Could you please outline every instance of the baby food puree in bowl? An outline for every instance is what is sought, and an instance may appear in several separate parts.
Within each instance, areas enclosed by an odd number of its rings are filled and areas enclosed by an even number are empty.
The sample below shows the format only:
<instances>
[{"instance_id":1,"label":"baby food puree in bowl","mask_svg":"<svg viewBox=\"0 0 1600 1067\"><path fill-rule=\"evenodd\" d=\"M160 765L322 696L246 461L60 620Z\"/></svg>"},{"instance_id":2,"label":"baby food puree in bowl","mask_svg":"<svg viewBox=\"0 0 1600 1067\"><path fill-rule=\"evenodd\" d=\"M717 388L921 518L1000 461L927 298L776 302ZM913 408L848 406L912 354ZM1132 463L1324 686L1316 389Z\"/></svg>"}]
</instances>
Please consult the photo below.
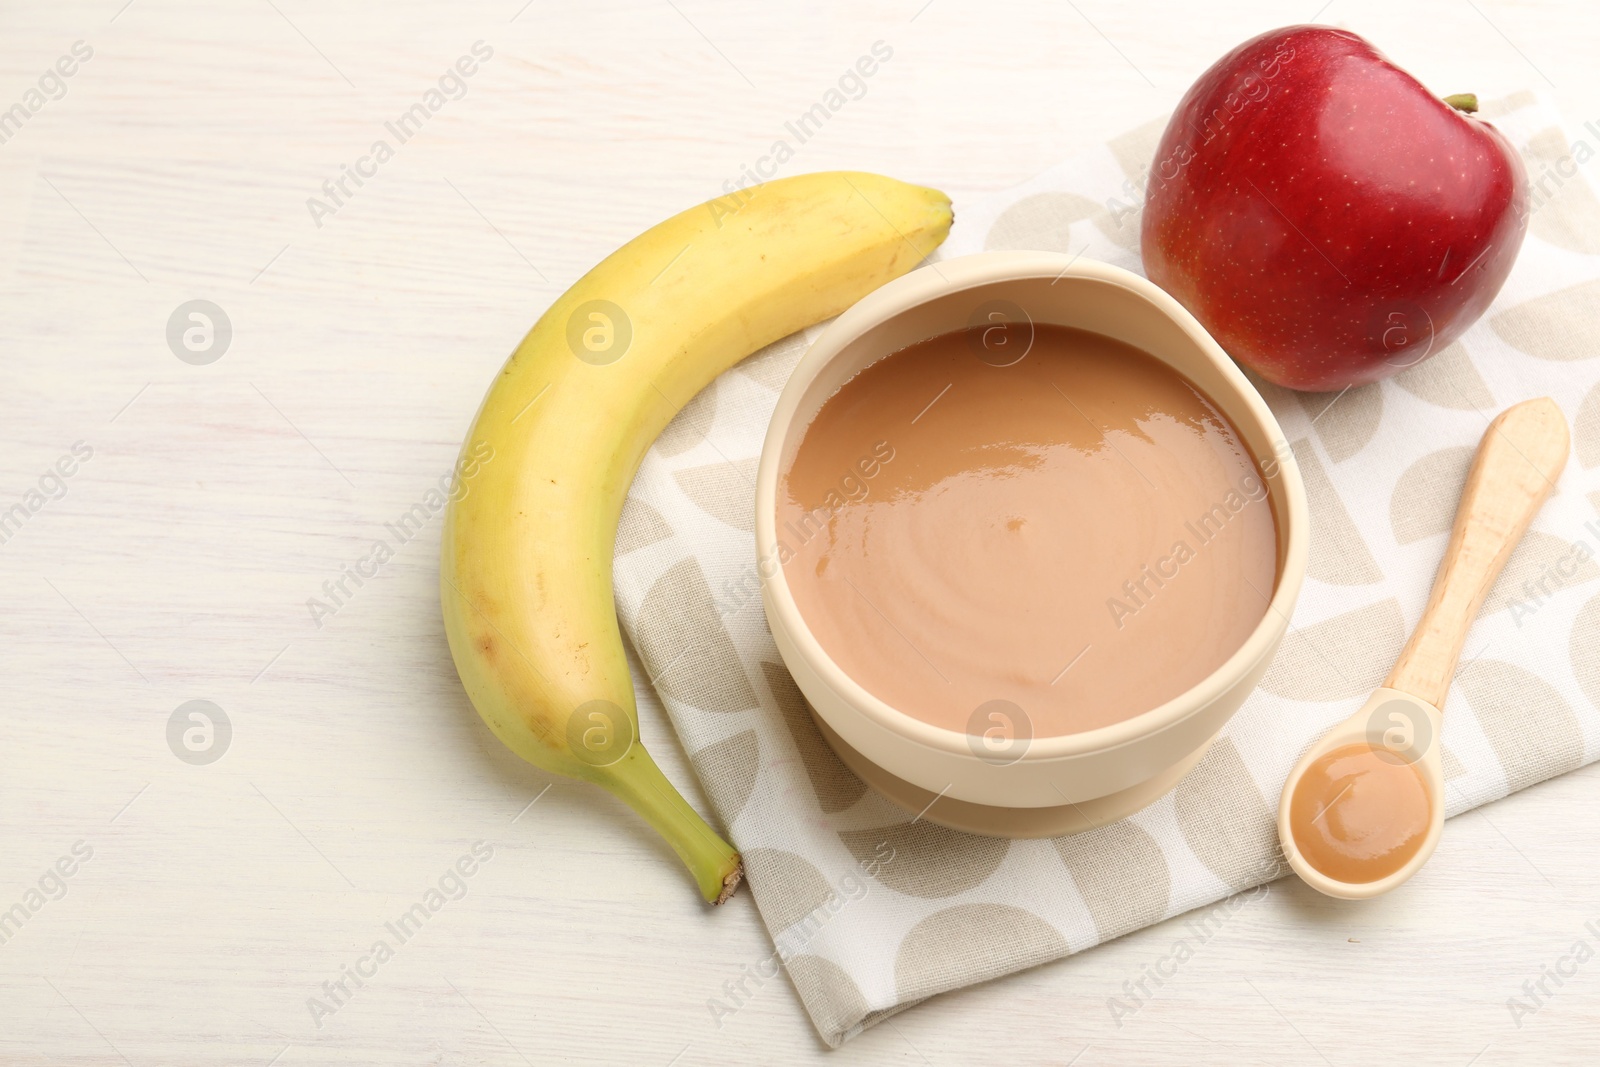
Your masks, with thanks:
<instances>
[{"instance_id":1,"label":"baby food puree in bowl","mask_svg":"<svg viewBox=\"0 0 1600 1067\"><path fill-rule=\"evenodd\" d=\"M1307 518L1303 487L1282 432L1260 396L1194 318L1152 283L1118 268L1051 253L1002 251L931 264L879 289L833 322L798 364L776 407L757 474L756 535L765 610L778 647L831 746L850 767L891 799L933 821L981 833L1030 836L1072 832L1118 818L1156 799L1188 771L1259 680L1288 625L1305 570Z\"/></svg>"}]
</instances>

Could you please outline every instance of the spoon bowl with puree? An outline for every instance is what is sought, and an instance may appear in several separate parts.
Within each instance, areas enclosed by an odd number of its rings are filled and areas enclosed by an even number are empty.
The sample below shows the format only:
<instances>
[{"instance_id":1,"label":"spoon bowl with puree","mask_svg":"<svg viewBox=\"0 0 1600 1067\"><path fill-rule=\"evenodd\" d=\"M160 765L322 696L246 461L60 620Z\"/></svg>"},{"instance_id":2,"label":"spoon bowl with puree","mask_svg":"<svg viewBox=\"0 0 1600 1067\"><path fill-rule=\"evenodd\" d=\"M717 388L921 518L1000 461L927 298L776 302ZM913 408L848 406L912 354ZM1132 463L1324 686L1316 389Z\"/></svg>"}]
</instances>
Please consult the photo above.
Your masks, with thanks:
<instances>
[{"instance_id":1,"label":"spoon bowl with puree","mask_svg":"<svg viewBox=\"0 0 1600 1067\"><path fill-rule=\"evenodd\" d=\"M1304 755L1287 778L1278 808L1278 832L1287 860L1298 875L1316 890L1337 898L1362 899L1387 893L1411 877L1432 855L1443 829L1445 801L1441 751L1442 708L1471 624L1505 564L1560 475L1569 454L1569 430L1561 411L1550 398L1541 398L1514 405L1493 420L1479 445L1425 612L1386 681L1357 712L1331 730Z\"/></svg>"}]
</instances>

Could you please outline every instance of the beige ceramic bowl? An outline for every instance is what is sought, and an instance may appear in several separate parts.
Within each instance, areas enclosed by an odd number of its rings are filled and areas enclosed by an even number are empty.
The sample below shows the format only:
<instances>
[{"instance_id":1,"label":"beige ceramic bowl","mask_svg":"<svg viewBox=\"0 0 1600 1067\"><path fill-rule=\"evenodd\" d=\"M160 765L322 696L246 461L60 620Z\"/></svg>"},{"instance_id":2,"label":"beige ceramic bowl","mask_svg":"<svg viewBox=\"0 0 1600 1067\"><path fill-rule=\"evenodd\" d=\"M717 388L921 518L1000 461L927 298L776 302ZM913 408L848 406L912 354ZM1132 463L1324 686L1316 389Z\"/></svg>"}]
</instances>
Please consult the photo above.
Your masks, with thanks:
<instances>
[{"instance_id":1,"label":"beige ceramic bowl","mask_svg":"<svg viewBox=\"0 0 1600 1067\"><path fill-rule=\"evenodd\" d=\"M756 492L756 536L765 611L778 648L830 743L850 767L892 799L934 821L973 831L1013 836L1040 836L1083 829L1131 812L1157 798L1200 759L1209 743L1258 683L1287 628L1306 568L1308 517L1301 478L1279 425L1258 393L1201 325L1169 295L1138 275L1108 265L1046 252L996 252L967 256L923 267L873 292L832 323L797 365L777 404L761 455ZM998 307L1019 310L1031 320L1091 330L1151 352L1197 384L1228 416L1261 463L1278 530L1278 575L1268 611L1244 645L1218 670L1182 695L1129 720L1086 732L1031 739L1019 757L1002 762L984 758L969 735L928 724L877 698L841 670L816 641L793 599L777 557L777 488L809 423L825 401L862 368L914 342L967 327Z\"/></svg>"}]
</instances>

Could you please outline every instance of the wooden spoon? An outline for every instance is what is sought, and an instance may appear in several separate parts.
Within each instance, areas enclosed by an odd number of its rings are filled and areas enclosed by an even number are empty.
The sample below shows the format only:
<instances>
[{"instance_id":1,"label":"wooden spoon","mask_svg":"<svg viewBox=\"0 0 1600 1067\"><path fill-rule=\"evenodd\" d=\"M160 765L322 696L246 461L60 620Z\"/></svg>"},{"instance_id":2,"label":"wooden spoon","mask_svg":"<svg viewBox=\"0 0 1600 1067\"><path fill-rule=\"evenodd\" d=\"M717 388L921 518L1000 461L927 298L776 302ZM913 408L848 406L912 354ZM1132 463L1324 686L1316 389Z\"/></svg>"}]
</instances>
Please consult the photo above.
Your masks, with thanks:
<instances>
[{"instance_id":1,"label":"wooden spoon","mask_svg":"<svg viewBox=\"0 0 1600 1067\"><path fill-rule=\"evenodd\" d=\"M1444 783L1440 751L1441 711L1469 630L1488 592L1562 471L1569 452L1569 430L1563 414L1550 398L1517 403L1494 419L1482 439L1464 489L1451 536L1424 613L1386 681L1355 714L1331 730L1305 754L1287 778L1280 800L1277 829L1288 863L1311 887L1331 896L1355 900L1380 895L1402 884L1429 859L1441 835L1444 818ZM1306 835L1306 846L1345 877L1315 867L1297 843L1296 826ZM1297 789L1314 764L1337 749L1342 755L1316 768L1295 815ZM1413 833L1401 833L1407 796L1420 802L1410 809ZM1350 862L1329 862L1330 847ZM1384 849L1385 823L1389 827L1391 850ZM1409 847L1415 850L1395 869Z\"/></svg>"}]
</instances>

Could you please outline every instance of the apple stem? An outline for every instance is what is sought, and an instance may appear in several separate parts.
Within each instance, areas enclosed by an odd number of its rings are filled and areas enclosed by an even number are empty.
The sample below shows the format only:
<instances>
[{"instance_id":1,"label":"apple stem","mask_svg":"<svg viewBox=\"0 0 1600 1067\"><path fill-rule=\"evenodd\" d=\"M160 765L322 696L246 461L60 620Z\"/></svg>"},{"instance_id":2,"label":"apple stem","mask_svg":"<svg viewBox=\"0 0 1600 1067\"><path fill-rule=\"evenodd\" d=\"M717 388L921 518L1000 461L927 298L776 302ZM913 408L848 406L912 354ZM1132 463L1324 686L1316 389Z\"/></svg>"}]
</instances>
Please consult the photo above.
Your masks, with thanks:
<instances>
[{"instance_id":1,"label":"apple stem","mask_svg":"<svg viewBox=\"0 0 1600 1067\"><path fill-rule=\"evenodd\" d=\"M1478 99L1475 93L1461 93L1444 97L1443 102L1464 113L1470 114L1478 111L1479 107Z\"/></svg>"}]
</instances>

